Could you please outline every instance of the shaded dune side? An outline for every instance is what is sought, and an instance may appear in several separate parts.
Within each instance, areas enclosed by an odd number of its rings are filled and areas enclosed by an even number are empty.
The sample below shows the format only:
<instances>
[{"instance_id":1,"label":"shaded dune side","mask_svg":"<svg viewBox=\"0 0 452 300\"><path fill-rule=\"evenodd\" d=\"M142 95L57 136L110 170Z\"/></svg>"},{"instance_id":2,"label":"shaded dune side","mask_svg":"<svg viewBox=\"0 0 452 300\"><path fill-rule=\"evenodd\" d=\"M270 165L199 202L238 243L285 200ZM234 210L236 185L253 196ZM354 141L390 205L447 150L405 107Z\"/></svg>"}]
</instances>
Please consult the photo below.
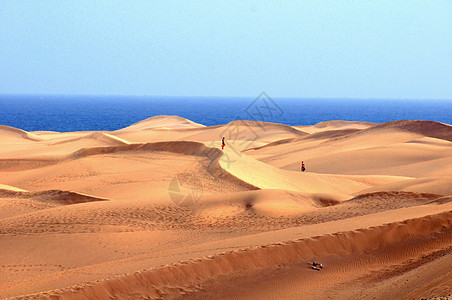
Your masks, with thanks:
<instances>
[{"instance_id":1,"label":"shaded dune side","mask_svg":"<svg viewBox=\"0 0 452 300\"><path fill-rule=\"evenodd\" d=\"M83 148L72 153L63 158L49 159L23 159L19 158L5 159L0 159L0 171L18 171L43 167L55 164L67 160L76 159L94 155L109 154L120 152L135 151L163 151L181 154L191 155L205 157L210 159L213 161L218 160L222 153L219 149L210 148L201 143L195 142L176 141L172 142L140 143L115 145Z\"/></svg>"},{"instance_id":2,"label":"shaded dune side","mask_svg":"<svg viewBox=\"0 0 452 300\"><path fill-rule=\"evenodd\" d=\"M399 251L400 255L415 255L425 247L431 246L436 241L446 245L452 241L452 211L439 214L397 222L375 227L314 237L262 246L231 251L185 262L181 262L124 276L58 290L37 294L29 296L55 299L106 298L152 298L173 297L185 293L195 292L204 281L216 278L221 275L250 272L266 268L273 268L285 265L303 263L310 259L332 255L366 254L377 250L403 248L405 251Z\"/></svg>"},{"instance_id":3,"label":"shaded dune side","mask_svg":"<svg viewBox=\"0 0 452 300\"><path fill-rule=\"evenodd\" d=\"M163 151L181 154L205 157L209 158L213 160L217 160L222 156L222 151L218 149L208 147L201 143L188 141L171 141L169 142L143 143L139 143L127 145L112 146L83 148L71 154L66 158L70 159L90 156L92 155L107 154L130 151Z\"/></svg>"},{"instance_id":4,"label":"shaded dune side","mask_svg":"<svg viewBox=\"0 0 452 300\"><path fill-rule=\"evenodd\" d=\"M345 129L341 130L331 130L323 131L311 134L303 139L306 139L304 140L311 139L329 139L333 138L342 137L356 133L362 131L361 129Z\"/></svg>"},{"instance_id":5,"label":"shaded dune side","mask_svg":"<svg viewBox=\"0 0 452 300\"><path fill-rule=\"evenodd\" d=\"M198 204L197 212L209 216L215 216L218 221L234 216L235 217L234 224L238 225L238 220L241 216L249 221L256 221L256 218L261 217L264 222L266 216L271 216L278 218L282 215L295 215L313 211L317 208L332 206L340 204L344 199L341 197L333 194L311 193L304 193L282 190L274 190L269 189L265 190L261 190L237 192L233 194L210 195L202 198ZM289 224L290 220L283 220Z\"/></svg>"},{"instance_id":6,"label":"shaded dune side","mask_svg":"<svg viewBox=\"0 0 452 300\"><path fill-rule=\"evenodd\" d=\"M445 196L439 194L425 193L418 193L403 191L378 191L380 192L375 192L360 194L349 200L344 202L353 202L367 200L376 201L377 199L382 200L396 201L398 200L413 201L422 200L422 203L425 203L427 201L433 201L441 198Z\"/></svg>"},{"instance_id":7,"label":"shaded dune side","mask_svg":"<svg viewBox=\"0 0 452 300\"><path fill-rule=\"evenodd\" d=\"M270 147L278 146L284 144L307 140L313 140L330 139L344 137L351 135L358 132L363 131L360 129L344 129L342 130L330 130L318 132L303 136L299 138L291 138L278 140L267 144L262 146L250 148L243 151L244 152L254 150L258 150Z\"/></svg>"},{"instance_id":8,"label":"shaded dune side","mask_svg":"<svg viewBox=\"0 0 452 300\"><path fill-rule=\"evenodd\" d=\"M99 132L94 132L84 136L71 139L57 142L52 144L53 145L67 144L68 143L91 139L97 141L105 143L112 145L125 145L130 144L129 142L123 139L107 133Z\"/></svg>"},{"instance_id":9,"label":"shaded dune side","mask_svg":"<svg viewBox=\"0 0 452 300\"><path fill-rule=\"evenodd\" d=\"M332 121L328 121L320 122L313 126L316 128L324 128L329 126L334 127L339 127L350 125L370 126L372 126L376 125L376 123L360 121L353 121L335 120L330 120Z\"/></svg>"},{"instance_id":10,"label":"shaded dune side","mask_svg":"<svg viewBox=\"0 0 452 300\"><path fill-rule=\"evenodd\" d=\"M295 129L294 127L287 125L279 123L275 123L259 121L241 120L236 120L228 123L226 126L231 127L239 126L252 127L259 127L263 129L263 130L267 130L267 128L278 129L292 133L299 136L305 136L309 134L301 130Z\"/></svg>"},{"instance_id":11,"label":"shaded dune side","mask_svg":"<svg viewBox=\"0 0 452 300\"><path fill-rule=\"evenodd\" d=\"M368 189L363 190L362 193L370 192L383 191L404 191L419 192L440 193L444 195L452 195L452 176L443 176L441 177L430 177L402 180L398 182L391 183L385 184L378 186L372 187Z\"/></svg>"},{"instance_id":12,"label":"shaded dune side","mask_svg":"<svg viewBox=\"0 0 452 300\"><path fill-rule=\"evenodd\" d=\"M19 171L38 168L44 167L58 163L61 160L51 159L31 159L23 158L25 159L20 158L14 159L15 158L10 159L0 159L0 171L5 172L10 172Z\"/></svg>"},{"instance_id":13,"label":"shaded dune side","mask_svg":"<svg viewBox=\"0 0 452 300\"><path fill-rule=\"evenodd\" d=\"M35 192L27 192L8 190L4 189L0 189L0 198L12 198L31 199L37 201L45 202L49 202L62 205L68 205L73 204L90 202L97 201L108 201L108 199L97 197L95 197L75 192L70 191L54 190L50 190Z\"/></svg>"},{"instance_id":14,"label":"shaded dune side","mask_svg":"<svg viewBox=\"0 0 452 300\"><path fill-rule=\"evenodd\" d=\"M445 124L437 122L431 121L409 120L402 120L398 121L394 121L388 122L374 126L370 128L363 130L362 133L385 130L399 130L407 132L415 133L430 137L441 139L449 141L452 141L452 126Z\"/></svg>"},{"instance_id":15,"label":"shaded dune side","mask_svg":"<svg viewBox=\"0 0 452 300\"><path fill-rule=\"evenodd\" d=\"M289 139L276 140L278 141L272 142L262 146L245 149L243 152L251 151L253 150L257 150L269 147L273 147L276 146L293 142L298 140L300 139L291 138L287 138Z\"/></svg>"},{"instance_id":16,"label":"shaded dune side","mask_svg":"<svg viewBox=\"0 0 452 300\"><path fill-rule=\"evenodd\" d=\"M448 203L452 201L452 196L445 196L443 197L442 197L435 199L428 203L430 203L443 204Z\"/></svg>"}]
</instances>

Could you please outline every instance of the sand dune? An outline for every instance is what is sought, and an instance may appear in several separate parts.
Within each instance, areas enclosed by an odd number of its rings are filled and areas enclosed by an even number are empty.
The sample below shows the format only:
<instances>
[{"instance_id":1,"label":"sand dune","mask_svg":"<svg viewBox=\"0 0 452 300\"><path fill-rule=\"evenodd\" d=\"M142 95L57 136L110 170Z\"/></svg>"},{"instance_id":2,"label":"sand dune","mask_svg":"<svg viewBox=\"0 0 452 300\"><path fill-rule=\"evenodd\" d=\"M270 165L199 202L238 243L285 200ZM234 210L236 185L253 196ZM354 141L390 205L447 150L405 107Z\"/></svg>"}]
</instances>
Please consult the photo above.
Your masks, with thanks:
<instances>
[{"instance_id":1,"label":"sand dune","mask_svg":"<svg viewBox=\"0 0 452 300\"><path fill-rule=\"evenodd\" d=\"M329 121L321 122L315 125L309 126L293 126L296 128L306 132L311 133L310 134L324 131L341 130L353 129L358 130L367 129L377 124L369 122L354 121L350 121L335 120Z\"/></svg>"},{"instance_id":2,"label":"sand dune","mask_svg":"<svg viewBox=\"0 0 452 300\"><path fill-rule=\"evenodd\" d=\"M235 176L262 189L275 189L279 188L292 191L316 193L325 193L348 194L354 193L371 186L395 181L399 181L410 178L395 176L368 176L364 178L359 176L350 176L326 174L320 174L308 172L304 173L297 171L286 171L252 159L245 154L227 150L220 161L220 165L226 170Z\"/></svg>"},{"instance_id":3,"label":"sand dune","mask_svg":"<svg viewBox=\"0 0 452 300\"><path fill-rule=\"evenodd\" d=\"M287 125L274 123L251 121L236 120L231 122L226 125L222 126L223 132L222 136L225 136L227 140L238 141L247 141L251 140L255 142L263 142L267 143L279 140L282 138L296 138L305 136L308 134L304 132ZM237 149L237 145L235 145Z\"/></svg>"},{"instance_id":4,"label":"sand dune","mask_svg":"<svg viewBox=\"0 0 452 300\"><path fill-rule=\"evenodd\" d=\"M403 120L399 121L394 121L376 125L363 131L363 132L374 131L397 130L408 132L421 134L425 136L430 137L452 141L452 128L450 125L437 122L429 121Z\"/></svg>"},{"instance_id":5,"label":"sand dune","mask_svg":"<svg viewBox=\"0 0 452 300\"><path fill-rule=\"evenodd\" d=\"M4 125L0 125L0 136L4 139L24 139L34 141L38 141L40 140L39 136L36 135L32 133L27 132L23 130Z\"/></svg>"},{"instance_id":6,"label":"sand dune","mask_svg":"<svg viewBox=\"0 0 452 300\"><path fill-rule=\"evenodd\" d=\"M178 140L202 142L211 147L218 147L220 144L221 137L225 137L228 144L231 148L241 151L247 148L264 145L267 143L276 141L282 138L296 138L305 136L308 134L287 125L262 122L248 121L233 121L227 124L207 127L198 127L200 126L174 128L158 127L149 128L146 130L138 130L133 127L129 127L125 129L114 132L114 135L136 143L142 143L154 141L167 141Z\"/></svg>"},{"instance_id":7,"label":"sand dune","mask_svg":"<svg viewBox=\"0 0 452 300\"><path fill-rule=\"evenodd\" d=\"M376 227L309 238L231 251L207 257L203 259L182 262L105 281L54 291L47 295L57 294L63 299L75 299L79 297L94 298L106 296L123 298L132 295L136 297L153 298L164 296L171 298L175 296L185 295L195 298L215 297L224 298L233 296L244 298L256 296L271 297L270 293L275 296L282 297L289 295L296 296L293 291L287 291L280 285L281 279L272 283L273 289L265 289L265 295L261 289L263 285L247 285L247 276L259 276L260 272L268 276L267 269L276 274L291 272L308 272L310 261L335 256L331 261L332 269L321 275L329 279L339 272L339 279L353 279L346 274L355 271L354 277L369 283L371 278L360 278L362 274L357 269L364 264L366 259L376 261L377 266L390 262L403 262L415 255L449 246L440 256L448 255L452 249L449 245L452 241L452 212L447 213L392 223ZM226 282L235 286L235 290L218 294L215 278L221 277L222 285ZM391 270L382 270L378 277L392 277ZM195 295L202 281L208 287L199 295ZM351 256L361 256L358 263L348 265ZM307 297L312 298L317 296L305 289L297 292L304 292ZM437 242L431 243L431 235L437 235ZM288 265L290 270L280 270ZM420 261L420 265L427 263ZM448 292L446 287L444 292Z\"/></svg>"},{"instance_id":8,"label":"sand dune","mask_svg":"<svg viewBox=\"0 0 452 300\"><path fill-rule=\"evenodd\" d=\"M119 131L137 131L155 129L168 129L189 128L193 128L204 127L204 125L196 123L190 120L182 118L178 116L171 116L159 115L161 116L156 116L140 121L125 128L118 130Z\"/></svg>"},{"instance_id":9,"label":"sand dune","mask_svg":"<svg viewBox=\"0 0 452 300\"><path fill-rule=\"evenodd\" d=\"M243 191L257 189L256 187L235 177L220 167L218 161L221 155L221 150L208 147L201 143L193 142L176 141L154 143L85 148L77 151L65 157L53 161L46 166L41 168L18 169L1 181L7 184L22 187L31 191L37 191L45 189L50 186L54 189L69 190L96 196L114 199L128 199L132 196L136 199L152 199L159 202L166 202L171 201L168 191L170 183L177 178L186 178L204 190L205 193L220 192ZM92 184L92 179L100 180L103 184ZM176 162L170 167L166 166L168 161Z\"/></svg>"},{"instance_id":10,"label":"sand dune","mask_svg":"<svg viewBox=\"0 0 452 300\"><path fill-rule=\"evenodd\" d=\"M6 126L0 126L0 297L59 299L277 299L409 299L452 294L452 172L452 126L445 124L426 121L398 121L379 124L363 122L331 121L309 126L297 126L249 121L235 121L228 124L207 127L176 116L156 116L112 132L28 132ZM311 268L312 261L321 262L325 268L317 270ZM300 161L306 162L307 172L300 172ZM226 137L226 148L221 150L220 145L222 136Z\"/></svg>"},{"instance_id":11,"label":"sand dune","mask_svg":"<svg viewBox=\"0 0 452 300\"><path fill-rule=\"evenodd\" d=\"M450 142L443 139L432 138L420 133L421 131L432 136L428 128L438 128L444 138L447 134L447 130L451 131L449 126L444 124L419 121L415 126L426 125L427 129L421 129L411 130L412 123L381 124L367 129L339 136L334 135L334 131L327 131L312 134L304 139L276 145L270 148L265 147L245 152L249 156L254 157L263 162L281 168L289 170L300 170L300 160L306 161L309 170L318 173L365 175L372 174L415 177L432 176L443 176L449 174L445 162L450 159Z\"/></svg>"}]
</instances>

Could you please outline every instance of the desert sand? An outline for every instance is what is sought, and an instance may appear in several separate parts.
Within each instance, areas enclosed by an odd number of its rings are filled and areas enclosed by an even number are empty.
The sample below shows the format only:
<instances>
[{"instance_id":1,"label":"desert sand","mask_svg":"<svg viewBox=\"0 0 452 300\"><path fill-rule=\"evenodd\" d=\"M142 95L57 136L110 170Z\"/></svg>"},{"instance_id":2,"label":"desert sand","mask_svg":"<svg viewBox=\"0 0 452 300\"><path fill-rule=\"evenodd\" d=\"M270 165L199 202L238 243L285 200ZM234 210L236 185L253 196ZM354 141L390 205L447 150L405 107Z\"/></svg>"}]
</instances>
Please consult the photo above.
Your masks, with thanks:
<instances>
[{"instance_id":1,"label":"desert sand","mask_svg":"<svg viewBox=\"0 0 452 300\"><path fill-rule=\"evenodd\" d=\"M429 121L397 121L381 124L362 122L330 121L311 126L289 126L281 124L247 121L235 121L228 124L208 127L176 116L156 116L116 131L88 132L31 132L0 125L0 298L91 299L418 299L452 295L452 125ZM312 262L322 263L323 269L312 269ZM227 147L221 151L221 139L224 135ZM301 161L305 162L307 170L301 173Z\"/></svg>"}]
</instances>

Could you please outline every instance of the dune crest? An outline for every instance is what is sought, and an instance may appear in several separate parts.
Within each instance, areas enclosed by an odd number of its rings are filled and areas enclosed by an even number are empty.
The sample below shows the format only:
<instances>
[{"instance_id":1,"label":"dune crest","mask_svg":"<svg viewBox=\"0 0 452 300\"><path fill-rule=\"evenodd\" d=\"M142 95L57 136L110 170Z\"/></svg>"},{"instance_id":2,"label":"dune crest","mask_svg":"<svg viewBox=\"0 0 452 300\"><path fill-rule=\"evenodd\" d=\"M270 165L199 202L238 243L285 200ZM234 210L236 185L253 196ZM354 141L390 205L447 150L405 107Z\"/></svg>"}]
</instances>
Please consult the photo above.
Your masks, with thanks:
<instances>
[{"instance_id":1,"label":"dune crest","mask_svg":"<svg viewBox=\"0 0 452 300\"><path fill-rule=\"evenodd\" d=\"M0 136L4 138L21 138L33 141L39 141L42 139L37 135L29 132L16 128L4 125L0 125Z\"/></svg>"},{"instance_id":2,"label":"dune crest","mask_svg":"<svg viewBox=\"0 0 452 300\"><path fill-rule=\"evenodd\" d=\"M28 191L15 187L7 185L1 184L0 185L0 190L12 191L21 192L26 192Z\"/></svg>"},{"instance_id":3,"label":"dune crest","mask_svg":"<svg viewBox=\"0 0 452 300\"><path fill-rule=\"evenodd\" d=\"M161 128L168 129L194 128L201 128L206 126L194 122L190 120L177 116L159 115L140 121L120 130L121 131L140 130L163 129Z\"/></svg>"},{"instance_id":4,"label":"dune crest","mask_svg":"<svg viewBox=\"0 0 452 300\"><path fill-rule=\"evenodd\" d=\"M90 196L79 193L68 191L55 190L51 190L35 192L21 191L4 189L0 189L0 198L13 198L32 199L36 201L48 202L65 205L90 202L95 201L107 201L108 199Z\"/></svg>"}]
</instances>

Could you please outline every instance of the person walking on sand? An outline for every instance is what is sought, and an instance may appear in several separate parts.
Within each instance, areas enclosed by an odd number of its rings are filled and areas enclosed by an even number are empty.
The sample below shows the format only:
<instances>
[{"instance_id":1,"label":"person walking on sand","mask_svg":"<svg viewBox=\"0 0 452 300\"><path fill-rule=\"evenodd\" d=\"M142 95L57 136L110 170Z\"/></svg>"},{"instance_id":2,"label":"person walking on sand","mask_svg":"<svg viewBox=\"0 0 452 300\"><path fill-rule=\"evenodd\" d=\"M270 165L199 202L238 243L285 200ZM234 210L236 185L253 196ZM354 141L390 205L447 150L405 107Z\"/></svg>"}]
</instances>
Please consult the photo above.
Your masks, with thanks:
<instances>
[{"instance_id":1,"label":"person walking on sand","mask_svg":"<svg viewBox=\"0 0 452 300\"><path fill-rule=\"evenodd\" d=\"M223 137L222 140L222 146L221 144L222 150L224 150L225 144L225 137Z\"/></svg>"},{"instance_id":2,"label":"person walking on sand","mask_svg":"<svg viewBox=\"0 0 452 300\"><path fill-rule=\"evenodd\" d=\"M303 161L302 162L301 166L301 170L303 173L306 169L305 170L305 165Z\"/></svg>"}]
</instances>

